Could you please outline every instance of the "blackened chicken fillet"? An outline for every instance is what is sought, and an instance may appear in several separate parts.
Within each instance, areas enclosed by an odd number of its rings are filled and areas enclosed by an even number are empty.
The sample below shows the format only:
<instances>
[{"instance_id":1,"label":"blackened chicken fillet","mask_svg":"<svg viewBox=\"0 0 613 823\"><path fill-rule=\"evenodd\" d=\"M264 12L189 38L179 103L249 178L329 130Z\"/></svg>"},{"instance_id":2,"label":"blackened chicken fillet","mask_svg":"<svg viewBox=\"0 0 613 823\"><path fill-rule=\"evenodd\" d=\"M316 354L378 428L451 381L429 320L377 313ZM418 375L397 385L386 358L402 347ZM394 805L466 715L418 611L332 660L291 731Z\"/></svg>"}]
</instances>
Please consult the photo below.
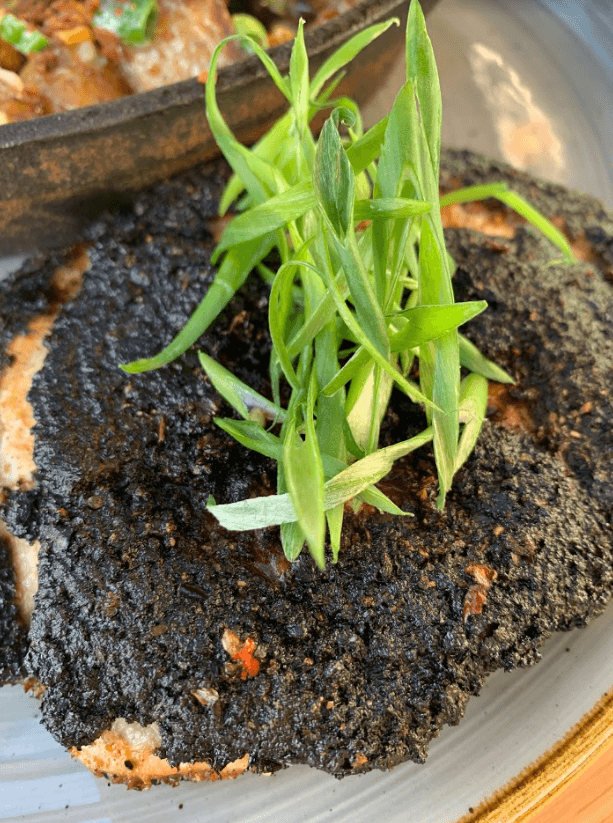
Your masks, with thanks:
<instances>
[{"instance_id":1,"label":"blackened chicken fillet","mask_svg":"<svg viewBox=\"0 0 613 823\"><path fill-rule=\"evenodd\" d=\"M36 487L9 491L3 515L12 533L40 541L37 593L26 670L44 686L42 721L63 745L84 751L119 722L151 730L154 751L172 767L203 762L216 775L232 763L264 772L303 762L338 777L426 757L429 743L445 724L455 724L489 672L535 663L544 640L555 631L581 625L602 612L613 591L611 386L613 297L610 275L613 223L598 203L460 152L444 154L444 186L504 178L562 223L590 262L564 265L550 246L520 225L502 241L461 228L448 231L458 299L487 299L490 308L463 329L482 351L514 375L516 384L493 396L492 411L473 454L456 479L443 514L433 504L437 492L432 451L427 447L399 462L385 482L386 491L415 518L397 518L365 508L346 519L339 562L320 572L305 551L293 565L283 558L276 528L241 534L223 531L205 509L209 494L223 503L275 491L275 464L241 447L213 424L213 416L230 414L198 366L194 350L163 370L127 376L118 365L161 349L183 325L213 278L207 219L214 216L223 175L220 167L197 170L138 196L132 209L109 215L91 229L87 247L89 266L79 292L61 305L46 341L49 352L29 394L35 420ZM197 345L262 393L267 391L267 291L255 277ZM55 268L42 261L0 287L0 314L43 300ZM386 443L408 437L425 427L422 411L396 393L381 436Z\"/></svg>"}]
</instances>

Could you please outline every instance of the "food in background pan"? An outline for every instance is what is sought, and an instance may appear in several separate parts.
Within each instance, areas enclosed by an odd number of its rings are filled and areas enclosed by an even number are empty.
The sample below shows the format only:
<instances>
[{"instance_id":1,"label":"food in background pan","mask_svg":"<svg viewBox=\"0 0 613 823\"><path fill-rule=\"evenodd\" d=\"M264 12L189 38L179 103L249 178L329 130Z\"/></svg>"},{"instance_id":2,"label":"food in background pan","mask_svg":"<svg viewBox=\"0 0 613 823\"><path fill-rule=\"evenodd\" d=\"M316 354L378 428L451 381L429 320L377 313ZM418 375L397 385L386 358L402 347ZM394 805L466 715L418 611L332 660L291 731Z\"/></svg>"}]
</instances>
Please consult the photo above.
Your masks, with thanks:
<instances>
[{"instance_id":1,"label":"food in background pan","mask_svg":"<svg viewBox=\"0 0 613 823\"><path fill-rule=\"evenodd\" d=\"M350 0L335 0L329 3L286 0L253 0L253 4L240 4L237 12L222 0L43 0L1 0L0 5L0 125L108 101L133 93L146 91L206 73L213 49L222 38L235 33L251 35L265 48L292 38L300 16L315 25L341 13L353 4ZM244 57L248 52L235 42L228 45L220 60L222 66Z\"/></svg>"}]
</instances>

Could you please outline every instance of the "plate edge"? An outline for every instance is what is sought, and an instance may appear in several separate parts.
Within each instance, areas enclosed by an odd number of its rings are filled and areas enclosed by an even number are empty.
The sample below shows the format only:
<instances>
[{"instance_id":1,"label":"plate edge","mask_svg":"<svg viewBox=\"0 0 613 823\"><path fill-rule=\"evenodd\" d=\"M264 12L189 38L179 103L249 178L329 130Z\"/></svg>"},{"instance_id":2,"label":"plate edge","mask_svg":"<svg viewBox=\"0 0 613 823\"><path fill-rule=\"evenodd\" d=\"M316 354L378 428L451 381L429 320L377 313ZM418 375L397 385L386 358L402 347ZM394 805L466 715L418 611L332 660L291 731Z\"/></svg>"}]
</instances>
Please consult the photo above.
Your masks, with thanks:
<instances>
[{"instance_id":1,"label":"plate edge","mask_svg":"<svg viewBox=\"0 0 613 823\"><path fill-rule=\"evenodd\" d=\"M594 762L613 746L613 687L554 745L493 795L480 803L477 807L458 819L456 823L523 823L533 818L535 814L575 780Z\"/></svg>"}]
</instances>

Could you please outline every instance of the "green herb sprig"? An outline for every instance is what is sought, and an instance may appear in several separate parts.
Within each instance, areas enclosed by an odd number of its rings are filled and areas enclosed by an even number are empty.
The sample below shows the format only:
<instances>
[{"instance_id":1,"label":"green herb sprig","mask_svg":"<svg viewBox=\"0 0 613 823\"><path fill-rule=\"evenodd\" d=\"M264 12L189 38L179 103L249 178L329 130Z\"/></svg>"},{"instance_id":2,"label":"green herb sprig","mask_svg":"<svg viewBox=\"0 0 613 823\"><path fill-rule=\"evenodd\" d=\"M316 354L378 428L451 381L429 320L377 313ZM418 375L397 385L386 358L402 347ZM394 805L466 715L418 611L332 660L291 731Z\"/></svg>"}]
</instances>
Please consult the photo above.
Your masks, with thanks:
<instances>
[{"instance_id":1,"label":"green herb sprig","mask_svg":"<svg viewBox=\"0 0 613 823\"><path fill-rule=\"evenodd\" d=\"M459 327L486 308L484 300L455 304L452 285L454 265L445 247L438 190L441 134L441 96L433 52L419 2L411 0L406 33L406 80L388 116L364 134L357 105L344 98L331 101L339 71L367 45L397 21L391 20L360 32L326 61L311 80L301 22L292 49L289 76L283 77L257 41L248 41L289 103L289 110L251 150L233 137L220 113L215 93L217 59L226 39L213 53L206 89L206 109L211 130L234 172L221 201L222 214L237 200L242 211L227 226L213 256L220 263L217 276L192 318L172 343L155 357L130 363L123 368L133 374L166 364L189 348L210 325L255 267L270 281L269 322L272 344L270 363L272 401L261 396L205 354L199 359L211 382L242 419L216 419L217 424L240 443L277 461L277 494L228 504L208 503L208 508L227 529L242 530L280 525L284 554L293 561L306 544L317 563L324 568L327 533L333 561L339 557L345 503L357 507L365 502L384 512L407 516L375 484L389 472L395 460L432 441L439 482L438 507L442 508L455 474L472 451L485 417L488 379L512 383L512 378L457 332ZM379 450L380 430L394 386L425 409L424 430L417 436ZM568 243L546 219L506 187L496 184L447 194L443 202L498 196L535 224L569 257ZM316 142L308 126L313 116L323 108L333 109ZM261 261L275 247L281 262L274 274ZM286 407L281 402L283 381L292 389ZM419 382L412 378L414 362L419 361ZM461 380L461 366L470 372Z\"/></svg>"},{"instance_id":2,"label":"green herb sprig","mask_svg":"<svg viewBox=\"0 0 613 823\"><path fill-rule=\"evenodd\" d=\"M232 15L232 22L236 33L244 37L248 37L256 41L262 47L266 48L268 40L268 33L265 26L256 18L251 15L244 13L237 13ZM254 53L249 41L243 40L242 43L244 50L248 53Z\"/></svg>"}]
</instances>

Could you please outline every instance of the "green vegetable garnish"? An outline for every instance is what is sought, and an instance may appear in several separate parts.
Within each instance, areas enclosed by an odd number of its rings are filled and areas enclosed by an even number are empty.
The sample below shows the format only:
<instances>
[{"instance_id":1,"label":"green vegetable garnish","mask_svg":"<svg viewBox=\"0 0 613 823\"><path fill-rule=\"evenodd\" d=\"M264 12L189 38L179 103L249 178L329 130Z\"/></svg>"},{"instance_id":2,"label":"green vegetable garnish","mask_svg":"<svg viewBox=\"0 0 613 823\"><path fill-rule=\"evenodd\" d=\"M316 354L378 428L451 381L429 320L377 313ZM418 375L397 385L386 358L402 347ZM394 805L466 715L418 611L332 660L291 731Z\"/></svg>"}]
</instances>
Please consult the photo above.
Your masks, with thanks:
<instances>
[{"instance_id":1,"label":"green vegetable garnish","mask_svg":"<svg viewBox=\"0 0 613 823\"><path fill-rule=\"evenodd\" d=\"M41 33L35 30L33 31L28 30L26 24L19 20L12 14L5 14L0 20L0 37L24 55L39 51L45 48L49 45L48 39Z\"/></svg>"},{"instance_id":2,"label":"green vegetable garnish","mask_svg":"<svg viewBox=\"0 0 613 823\"><path fill-rule=\"evenodd\" d=\"M117 35L122 42L129 46L143 45L152 39L157 21L158 9L156 0L107 0L103 1L91 20L95 27L108 30Z\"/></svg>"},{"instance_id":3,"label":"green vegetable garnish","mask_svg":"<svg viewBox=\"0 0 613 823\"><path fill-rule=\"evenodd\" d=\"M221 202L222 214L237 198L242 210L227 226L213 257L221 262L214 282L185 328L161 354L123 367L132 374L165 365L190 347L210 325L255 267L270 282L269 323L272 342L270 377L273 402L262 397L205 354L199 359L211 382L242 419L216 419L216 423L240 443L277 461L277 495L218 505L211 498L208 508L227 529L242 530L279 525L286 557L295 560L306 543L319 566L324 567L326 529L334 562L340 551L344 505L366 502L382 511L406 516L375 484L389 472L394 461L432 440L439 481L438 507L442 508L453 478L475 445L487 408L487 378L512 383L512 379L458 332L458 327L486 308L484 301L455 304L452 286L453 263L445 247L438 190L441 130L441 94L432 49L418 1L411 0L406 37L407 79L388 116L364 135L357 105L345 98L329 103L337 73L395 19L360 32L324 63L311 82L301 22L292 51L289 76L283 78L259 43L248 40L291 108L251 150L233 137L220 113L215 96L216 68L222 42L212 56L206 88L206 109L211 130L234 172ZM424 430L410 439L379 450L380 429L394 385L425 410ZM570 257L569 245L551 224L517 195L498 184L447 194L445 201L495 196L517 209ZM308 124L317 111L333 108L316 142ZM275 247L281 262L275 274L261 261ZM282 380L292 391L286 407L280 403ZM461 381L460 367L472 372ZM419 361L418 384L412 366Z\"/></svg>"}]
</instances>

